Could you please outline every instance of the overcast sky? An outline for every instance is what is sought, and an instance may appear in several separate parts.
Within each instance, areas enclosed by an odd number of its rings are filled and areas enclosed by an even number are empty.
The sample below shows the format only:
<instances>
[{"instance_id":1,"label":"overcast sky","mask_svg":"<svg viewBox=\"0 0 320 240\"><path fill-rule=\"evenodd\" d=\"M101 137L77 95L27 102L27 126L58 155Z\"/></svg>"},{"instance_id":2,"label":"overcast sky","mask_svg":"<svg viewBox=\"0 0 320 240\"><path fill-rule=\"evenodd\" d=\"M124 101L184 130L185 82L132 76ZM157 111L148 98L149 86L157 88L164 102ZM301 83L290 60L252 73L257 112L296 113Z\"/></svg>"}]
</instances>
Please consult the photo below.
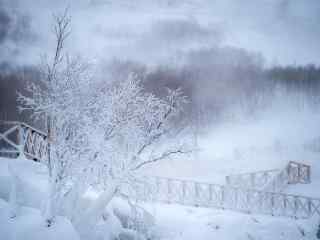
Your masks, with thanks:
<instances>
[{"instance_id":1,"label":"overcast sky","mask_svg":"<svg viewBox=\"0 0 320 240\"><path fill-rule=\"evenodd\" d=\"M68 47L69 51L96 59L108 59L112 57L137 60L147 63L153 63L178 61L181 53L219 46L233 46L261 53L265 59L266 64L302 64L313 63L320 64L320 0L166 0L72 0L68 1L32 0L0 0L0 60L14 62L22 64L29 63L37 63L39 55L53 49L52 20L52 13L60 12L68 5L72 19L72 35L69 40Z\"/></svg>"}]
</instances>

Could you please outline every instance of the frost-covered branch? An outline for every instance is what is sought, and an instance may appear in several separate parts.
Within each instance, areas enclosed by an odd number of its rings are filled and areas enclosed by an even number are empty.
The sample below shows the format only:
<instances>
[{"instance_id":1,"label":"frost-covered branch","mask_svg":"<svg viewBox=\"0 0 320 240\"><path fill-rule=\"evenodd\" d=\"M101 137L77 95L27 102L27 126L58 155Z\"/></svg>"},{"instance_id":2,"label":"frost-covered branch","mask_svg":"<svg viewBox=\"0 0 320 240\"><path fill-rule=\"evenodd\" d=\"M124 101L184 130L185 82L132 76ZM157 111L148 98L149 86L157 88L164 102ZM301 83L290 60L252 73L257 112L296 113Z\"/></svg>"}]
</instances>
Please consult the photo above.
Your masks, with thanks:
<instances>
[{"instance_id":1,"label":"frost-covered branch","mask_svg":"<svg viewBox=\"0 0 320 240\"><path fill-rule=\"evenodd\" d=\"M163 153L159 156L153 158L149 160L144 161L138 164L133 168L130 170L134 171L137 170L146 165L153 163L169 158L171 156L179 154L185 154L193 152L191 150L187 150L177 149L178 150L167 151Z\"/></svg>"}]
</instances>

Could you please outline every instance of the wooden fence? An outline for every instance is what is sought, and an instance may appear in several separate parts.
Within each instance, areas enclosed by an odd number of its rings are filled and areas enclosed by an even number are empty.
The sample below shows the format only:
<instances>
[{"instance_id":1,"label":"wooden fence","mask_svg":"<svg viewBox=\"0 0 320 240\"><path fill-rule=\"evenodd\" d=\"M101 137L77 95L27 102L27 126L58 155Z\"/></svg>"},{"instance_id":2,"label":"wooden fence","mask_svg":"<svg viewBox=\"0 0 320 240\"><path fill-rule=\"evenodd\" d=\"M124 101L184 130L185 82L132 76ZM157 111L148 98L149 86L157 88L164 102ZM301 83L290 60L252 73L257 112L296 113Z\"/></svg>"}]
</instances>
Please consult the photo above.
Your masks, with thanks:
<instances>
[{"instance_id":1,"label":"wooden fence","mask_svg":"<svg viewBox=\"0 0 320 240\"><path fill-rule=\"evenodd\" d=\"M300 218L308 218L316 214L320 216L320 199L282 193L277 191L285 184L309 183L311 181L310 176L310 166L303 164L294 162L290 162L282 171L278 170L274 170L228 176L226 179L228 185L222 185L185 180L157 177L143 177L142 181L135 182L133 191L122 189L123 192L133 198L145 201L155 201L169 203L175 203L185 205L227 209L249 213L268 214L274 216L282 216ZM14 122L0 121L0 156L9 157L17 157L22 154L29 158L39 161L47 158L48 143L46 134L24 123Z\"/></svg>"},{"instance_id":2,"label":"wooden fence","mask_svg":"<svg viewBox=\"0 0 320 240\"><path fill-rule=\"evenodd\" d=\"M300 218L308 218L316 214L320 217L320 199L277 192L270 192L253 189L248 189L230 186L231 185L222 185L186 180L158 177L145 177L144 180L136 184L135 191L128 193L130 197L145 201L152 201L168 203L173 203L192 206L226 209L247 213L268 214L266 215Z\"/></svg>"},{"instance_id":3,"label":"wooden fence","mask_svg":"<svg viewBox=\"0 0 320 240\"><path fill-rule=\"evenodd\" d=\"M281 192L289 184L305 184L311 182L311 173L310 166L308 165L292 161L290 161L283 170L278 169L262 171L246 173L242 174L238 174L226 176L226 184L236 187L276 192Z\"/></svg>"},{"instance_id":4,"label":"wooden fence","mask_svg":"<svg viewBox=\"0 0 320 240\"><path fill-rule=\"evenodd\" d=\"M46 134L32 127L27 124L19 122L0 121L0 156L5 157L17 157L23 154L28 158L38 161L47 158L47 147L48 143Z\"/></svg>"}]
</instances>

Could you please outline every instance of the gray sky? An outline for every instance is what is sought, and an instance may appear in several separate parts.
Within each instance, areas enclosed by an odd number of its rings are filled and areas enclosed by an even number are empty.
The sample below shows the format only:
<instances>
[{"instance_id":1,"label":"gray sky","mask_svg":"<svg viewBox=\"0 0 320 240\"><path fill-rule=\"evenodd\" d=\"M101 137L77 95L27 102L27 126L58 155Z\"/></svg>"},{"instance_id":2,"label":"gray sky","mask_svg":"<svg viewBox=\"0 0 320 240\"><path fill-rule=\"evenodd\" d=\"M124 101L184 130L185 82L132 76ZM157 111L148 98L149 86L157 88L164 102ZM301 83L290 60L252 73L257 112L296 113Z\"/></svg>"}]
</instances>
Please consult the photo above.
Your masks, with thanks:
<instances>
[{"instance_id":1,"label":"gray sky","mask_svg":"<svg viewBox=\"0 0 320 240\"><path fill-rule=\"evenodd\" d=\"M69 41L68 50L95 59L108 59L112 57L138 60L145 63L178 62L180 54L207 48L229 45L253 51L261 52L265 59L267 64L302 64L313 63L320 64L320 0L166 0L72 0L68 1L32 0L0 0L0 60L21 63L37 63L41 54L49 51L53 45L53 37L51 33L52 21L52 13L60 12L69 4L72 17L72 35Z\"/></svg>"}]
</instances>

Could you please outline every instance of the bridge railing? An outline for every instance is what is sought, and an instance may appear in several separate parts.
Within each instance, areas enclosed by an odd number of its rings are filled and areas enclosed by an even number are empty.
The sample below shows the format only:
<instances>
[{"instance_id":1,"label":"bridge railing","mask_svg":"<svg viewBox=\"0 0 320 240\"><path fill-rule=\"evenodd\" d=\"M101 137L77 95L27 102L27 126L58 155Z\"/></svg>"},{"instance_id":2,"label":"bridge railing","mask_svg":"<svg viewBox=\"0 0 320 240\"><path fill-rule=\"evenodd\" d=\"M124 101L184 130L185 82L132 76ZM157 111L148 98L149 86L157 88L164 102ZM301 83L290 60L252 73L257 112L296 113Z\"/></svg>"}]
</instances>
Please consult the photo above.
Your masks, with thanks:
<instances>
[{"instance_id":1,"label":"bridge railing","mask_svg":"<svg viewBox=\"0 0 320 240\"><path fill-rule=\"evenodd\" d=\"M320 217L320 199L312 198L303 196L273 192L269 192L252 189L247 189L230 186L184 180L159 177L148 177L141 183L136 185L135 193L130 193L131 197L144 201L153 201L203 207L210 207L233 210L247 213L268 214L266 215L300 218L308 218L316 214Z\"/></svg>"},{"instance_id":2,"label":"bridge railing","mask_svg":"<svg viewBox=\"0 0 320 240\"><path fill-rule=\"evenodd\" d=\"M292 161L291 160L287 166L288 178L288 184L307 184L311 182L311 170L310 166L305 164Z\"/></svg>"},{"instance_id":3,"label":"bridge railing","mask_svg":"<svg viewBox=\"0 0 320 240\"><path fill-rule=\"evenodd\" d=\"M280 172L280 170L278 169L272 169L274 170L261 171L246 173L241 174L237 174L226 176L226 184L229 185L236 187L245 188L249 188L256 189L260 190L265 188Z\"/></svg>"},{"instance_id":4,"label":"bridge railing","mask_svg":"<svg viewBox=\"0 0 320 240\"><path fill-rule=\"evenodd\" d=\"M24 155L28 158L38 161L43 160L47 158L47 147L48 143L46 134L36 129L25 123L20 122L6 121L0 121L0 156L7 157L16 157Z\"/></svg>"},{"instance_id":5,"label":"bridge railing","mask_svg":"<svg viewBox=\"0 0 320 240\"><path fill-rule=\"evenodd\" d=\"M228 185L222 185L186 180L158 177L144 177L143 180L135 183L135 191L129 192L123 189L123 192L132 197L140 200L182 204L185 205L227 209L249 213L256 213L299 218L308 218L315 214L320 215L320 199L271 191L257 189L251 186L265 186L270 180L278 182L285 182L291 184L310 182L310 166L303 164L294 162L290 162L283 171L274 170L263 172L251 173L245 176L241 186L233 186L232 181L236 182L232 176L229 176ZM0 121L0 156L13 157L24 155L29 158L39 161L47 158L48 147L48 143L46 134L33 128L25 123Z\"/></svg>"},{"instance_id":6,"label":"bridge railing","mask_svg":"<svg viewBox=\"0 0 320 240\"><path fill-rule=\"evenodd\" d=\"M226 176L226 184L236 187L268 191L281 191L289 184L305 184L311 182L311 173L310 166L308 165L292 161L291 160L283 170L278 169L263 171L253 172Z\"/></svg>"}]
</instances>

